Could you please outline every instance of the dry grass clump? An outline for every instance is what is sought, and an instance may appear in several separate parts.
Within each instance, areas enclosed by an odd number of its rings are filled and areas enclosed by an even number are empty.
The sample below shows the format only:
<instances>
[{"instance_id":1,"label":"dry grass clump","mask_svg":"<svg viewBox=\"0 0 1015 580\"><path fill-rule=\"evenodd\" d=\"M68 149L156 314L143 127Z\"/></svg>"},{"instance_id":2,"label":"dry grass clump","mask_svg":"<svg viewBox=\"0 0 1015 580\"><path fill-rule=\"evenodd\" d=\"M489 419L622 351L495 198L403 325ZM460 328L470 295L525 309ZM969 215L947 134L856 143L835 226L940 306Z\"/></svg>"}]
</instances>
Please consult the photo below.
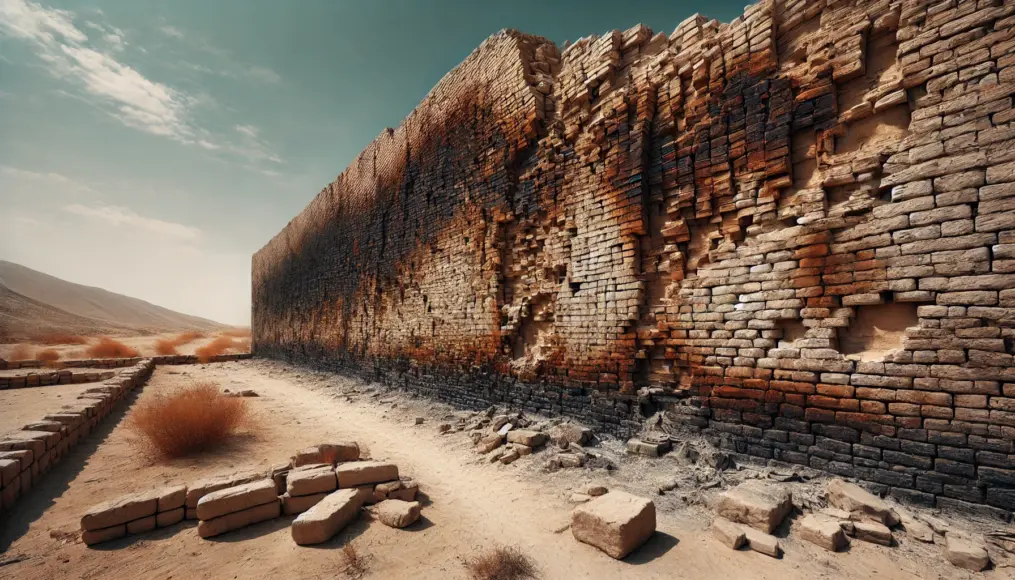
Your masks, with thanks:
<instances>
[{"instance_id":1,"label":"dry grass clump","mask_svg":"<svg viewBox=\"0 0 1015 580\"><path fill-rule=\"evenodd\" d=\"M497 547L480 555L475 559L464 562L472 580L514 580L533 579L537 577L535 566L529 558L516 548Z\"/></svg>"},{"instance_id":2,"label":"dry grass clump","mask_svg":"<svg viewBox=\"0 0 1015 580\"><path fill-rule=\"evenodd\" d=\"M227 336L219 336L207 344L196 349L195 352L200 362L207 363L213 357L222 354L239 347L240 343L232 338Z\"/></svg>"},{"instance_id":3,"label":"dry grass clump","mask_svg":"<svg viewBox=\"0 0 1015 580\"><path fill-rule=\"evenodd\" d=\"M140 356L138 350L111 338L107 337L101 337L97 343L90 346L86 351L87 355L94 358L128 358Z\"/></svg>"},{"instance_id":4,"label":"dry grass clump","mask_svg":"<svg viewBox=\"0 0 1015 580\"><path fill-rule=\"evenodd\" d=\"M81 345L88 344L88 340L86 337L64 333L49 333L35 338L34 342L38 344L49 346L62 345Z\"/></svg>"},{"instance_id":5,"label":"dry grass clump","mask_svg":"<svg viewBox=\"0 0 1015 580\"><path fill-rule=\"evenodd\" d=\"M207 450L224 442L248 421L248 408L245 399L221 395L215 383L198 383L167 394L159 394L151 399L139 401L128 418L128 429L141 436L140 451L153 458L176 458Z\"/></svg>"},{"instance_id":6,"label":"dry grass clump","mask_svg":"<svg viewBox=\"0 0 1015 580\"><path fill-rule=\"evenodd\" d=\"M155 350L158 355L175 355L179 354L176 348L176 344L174 340L166 339L157 339L155 343Z\"/></svg>"},{"instance_id":7,"label":"dry grass clump","mask_svg":"<svg viewBox=\"0 0 1015 580\"><path fill-rule=\"evenodd\" d=\"M29 346L25 344L17 344L8 355L8 359L12 361L18 361L33 360L33 349Z\"/></svg>"},{"instance_id":8,"label":"dry grass clump","mask_svg":"<svg viewBox=\"0 0 1015 580\"><path fill-rule=\"evenodd\" d=\"M251 329L247 327L238 327L221 331L219 334L224 336L228 336L238 338L251 337Z\"/></svg>"},{"instance_id":9,"label":"dry grass clump","mask_svg":"<svg viewBox=\"0 0 1015 580\"><path fill-rule=\"evenodd\" d=\"M35 359L42 361L45 365L50 367L57 366L57 362L61 358L61 354L56 349L45 349L35 353Z\"/></svg>"},{"instance_id":10,"label":"dry grass clump","mask_svg":"<svg viewBox=\"0 0 1015 580\"><path fill-rule=\"evenodd\" d=\"M360 555L355 547L351 543L345 545L342 549L341 558L345 572L351 577L358 578L364 575L367 571L366 558Z\"/></svg>"}]
</instances>

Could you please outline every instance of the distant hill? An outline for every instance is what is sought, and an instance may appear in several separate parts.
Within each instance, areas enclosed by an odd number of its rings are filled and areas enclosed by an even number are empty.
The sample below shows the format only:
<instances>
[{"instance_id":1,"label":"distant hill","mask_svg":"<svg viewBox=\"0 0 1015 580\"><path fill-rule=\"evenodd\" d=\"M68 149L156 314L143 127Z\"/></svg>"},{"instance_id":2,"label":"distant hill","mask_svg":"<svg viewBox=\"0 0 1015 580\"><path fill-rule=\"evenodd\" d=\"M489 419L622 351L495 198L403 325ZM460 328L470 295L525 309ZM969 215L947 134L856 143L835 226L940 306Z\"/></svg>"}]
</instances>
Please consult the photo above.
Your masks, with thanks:
<instances>
[{"instance_id":1,"label":"distant hill","mask_svg":"<svg viewBox=\"0 0 1015 580\"><path fill-rule=\"evenodd\" d=\"M21 338L49 332L65 332L77 334L112 334L119 335L152 333L183 330L218 331L226 326L210 320L180 313L137 299L98 288L72 283L13 263L0 260L0 338Z\"/></svg>"}]
</instances>

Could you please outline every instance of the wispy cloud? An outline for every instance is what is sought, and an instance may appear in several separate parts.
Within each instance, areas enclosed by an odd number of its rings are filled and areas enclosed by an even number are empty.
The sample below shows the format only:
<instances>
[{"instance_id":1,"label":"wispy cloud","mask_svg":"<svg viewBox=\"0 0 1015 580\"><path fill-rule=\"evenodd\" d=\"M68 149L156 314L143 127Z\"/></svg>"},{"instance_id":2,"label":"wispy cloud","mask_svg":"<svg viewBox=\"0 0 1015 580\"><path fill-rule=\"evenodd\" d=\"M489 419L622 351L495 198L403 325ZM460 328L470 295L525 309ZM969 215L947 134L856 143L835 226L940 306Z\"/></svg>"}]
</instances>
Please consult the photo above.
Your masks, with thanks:
<instances>
[{"instance_id":1,"label":"wispy cloud","mask_svg":"<svg viewBox=\"0 0 1015 580\"><path fill-rule=\"evenodd\" d=\"M230 52L214 45L206 39L194 34L189 34L177 27L167 24L163 24L158 29L164 36L177 41L182 41L186 40L187 44L220 61L221 67L213 68L205 65L188 62L182 62L178 66L197 72L217 75L229 78L245 78L263 84L277 84L281 82L281 76L275 71L265 66L245 64L237 61Z\"/></svg>"},{"instance_id":2,"label":"wispy cloud","mask_svg":"<svg viewBox=\"0 0 1015 580\"><path fill-rule=\"evenodd\" d=\"M143 230L151 233L175 238L189 242L196 242L203 237L202 230L186 225L143 216L128 208L122 206L104 205L88 206L80 204L71 204L61 208L66 212L107 223L116 226L125 226Z\"/></svg>"},{"instance_id":3,"label":"wispy cloud","mask_svg":"<svg viewBox=\"0 0 1015 580\"><path fill-rule=\"evenodd\" d=\"M74 180L62 174L51 172L37 172L4 165L0 165L0 174L10 177L18 179L38 181L49 181L55 183L68 185L74 183Z\"/></svg>"},{"instance_id":4,"label":"wispy cloud","mask_svg":"<svg viewBox=\"0 0 1015 580\"><path fill-rule=\"evenodd\" d=\"M84 27L95 31L104 48L98 47L83 30L74 24L75 15L70 11L48 8L30 0L0 0L0 34L30 43L53 76L75 84L103 111L125 125L150 134L165 137L187 145L195 145L209 151L222 151L261 161L282 162L262 140L255 143L235 142L225 135L217 135L199 125L195 119L195 111L206 99L188 94L161 82L153 81L131 66L122 62L114 55L126 45L124 32L114 26L92 19L85 22ZM174 34L164 29L180 32L170 26L162 26L163 34Z\"/></svg>"}]
</instances>

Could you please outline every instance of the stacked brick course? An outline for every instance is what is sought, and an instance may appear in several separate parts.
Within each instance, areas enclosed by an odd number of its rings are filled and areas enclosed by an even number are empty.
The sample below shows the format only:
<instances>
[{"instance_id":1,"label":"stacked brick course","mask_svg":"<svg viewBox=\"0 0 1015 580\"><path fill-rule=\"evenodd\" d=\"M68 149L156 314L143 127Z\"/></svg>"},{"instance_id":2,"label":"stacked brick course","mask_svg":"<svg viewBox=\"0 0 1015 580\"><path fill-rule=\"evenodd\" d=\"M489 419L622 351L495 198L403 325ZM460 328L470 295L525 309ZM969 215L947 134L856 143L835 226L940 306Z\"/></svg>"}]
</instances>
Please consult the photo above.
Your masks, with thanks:
<instances>
[{"instance_id":1,"label":"stacked brick course","mask_svg":"<svg viewBox=\"0 0 1015 580\"><path fill-rule=\"evenodd\" d=\"M696 428L737 453L860 477L910 501L1008 514L1015 506L1015 125L1015 3L998 0L768 0L727 25L693 16L666 36L641 27L580 40L562 50L542 39L513 32L496 34L445 78L399 128L385 132L253 259L253 346L255 353L363 374L467 406L503 400L533 412L573 414L620 435L634 432L649 413L662 409L670 422Z\"/></svg>"}]
</instances>

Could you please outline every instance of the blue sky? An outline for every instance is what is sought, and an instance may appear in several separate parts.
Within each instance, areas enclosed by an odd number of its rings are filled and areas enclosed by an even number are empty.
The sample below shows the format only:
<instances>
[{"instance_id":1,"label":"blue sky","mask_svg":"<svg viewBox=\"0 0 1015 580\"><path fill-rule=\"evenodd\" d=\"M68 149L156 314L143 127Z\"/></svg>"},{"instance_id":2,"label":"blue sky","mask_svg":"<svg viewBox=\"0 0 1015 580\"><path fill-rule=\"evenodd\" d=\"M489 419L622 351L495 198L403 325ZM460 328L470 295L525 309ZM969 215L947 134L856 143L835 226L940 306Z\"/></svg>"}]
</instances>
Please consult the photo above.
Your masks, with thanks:
<instances>
[{"instance_id":1,"label":"blue sky","mask_svg":"<svg viewBox=\"0 0 1015 580\"><path fill-rule=\"evenodd\" d=\"M742 11L743 2L707 1L518 0L510 2L424 0L96 0L92 2L0 0L0 257L76 282L131 295L177 310L235 324L249 323L249 257L307 204L384 128L397 126L438 80L492 33L507 27L548 37L558 43L641 23L668 34L683 19L698 12L727 22Z\"/></svg>"}]
</instances>

